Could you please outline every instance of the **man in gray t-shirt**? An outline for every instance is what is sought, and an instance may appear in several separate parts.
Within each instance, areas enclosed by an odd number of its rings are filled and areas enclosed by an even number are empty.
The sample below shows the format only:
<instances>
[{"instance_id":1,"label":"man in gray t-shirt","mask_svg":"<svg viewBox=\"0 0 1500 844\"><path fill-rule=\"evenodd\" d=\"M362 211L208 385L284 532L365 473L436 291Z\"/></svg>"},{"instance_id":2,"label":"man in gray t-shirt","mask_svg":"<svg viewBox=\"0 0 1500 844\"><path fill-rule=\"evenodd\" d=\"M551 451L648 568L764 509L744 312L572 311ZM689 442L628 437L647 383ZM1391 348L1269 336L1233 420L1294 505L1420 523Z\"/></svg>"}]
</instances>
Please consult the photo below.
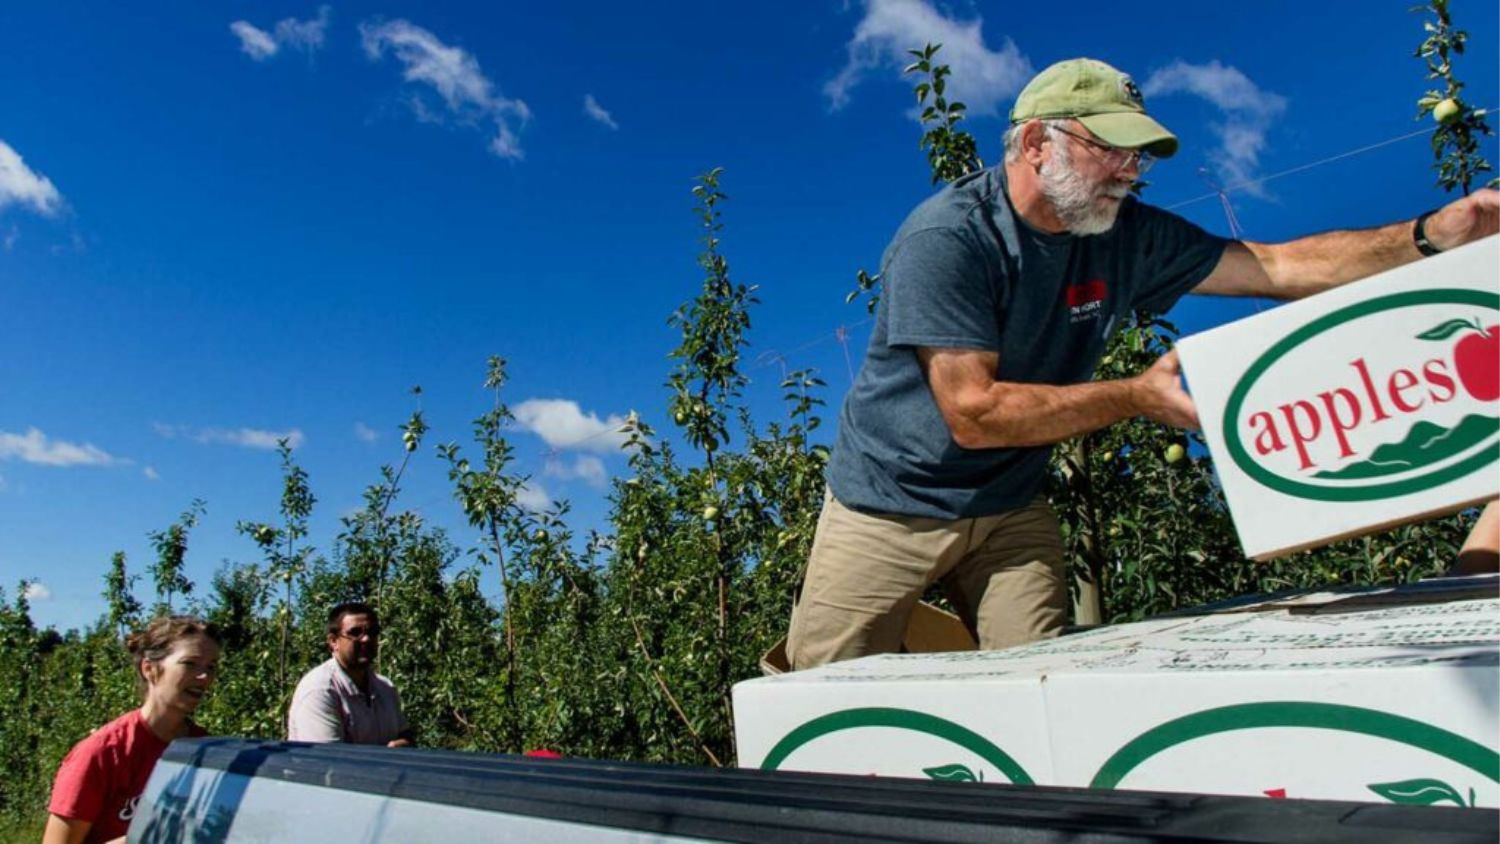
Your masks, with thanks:
<instances>
[{"instance_id":1,"label":"man in gray t-shirt","mask_svg":"<svg viewBox=\"0 0 1500 844\"><path fill-rule=\"evenodd\" d=\"M412 745L412 731L402 711L398 693L389 679L375 672L374 662L378 654L380 630L378 616L373 608L361 601L338 604L329 613L327 638L332 657L306 673L298 683L288 714L288 739L293 741L354 743L402 747Z\"/></svg>"},{"instance_id":2,"label":"man in gray t-shirt","mask_svg":"<svg viewBox=\"0 0 1500 844\"><path fill-rule=\"evenodd\" d=\"M1039 493L1052 444L1138 415L1186 429L1197 426L1196 411L1182 387L1175 351L1134 379L1090 381L1111 332L1135 309L1165 312L1186 292L1281 298L1305 296L1496 232L1500 193L1484 190L1417 219L1363 231L1336 231L1275 245L1226 240L1130 196L1130 187L1155 159L1174 155L1178 139L1146 114L1139 90L1129 77L1099 61L1078 59L1055 64L1027 84L1012 111L1002 165L960 179L912 211L881 259L882 296L867 356L844 404L827 478L829 491L786 646L793 668L899 649L910 611L928 585L940 581L983 648L1003 647L1057 634L1066 618L1063 555L1055 518Z\"/></svg>"}]
</instances>

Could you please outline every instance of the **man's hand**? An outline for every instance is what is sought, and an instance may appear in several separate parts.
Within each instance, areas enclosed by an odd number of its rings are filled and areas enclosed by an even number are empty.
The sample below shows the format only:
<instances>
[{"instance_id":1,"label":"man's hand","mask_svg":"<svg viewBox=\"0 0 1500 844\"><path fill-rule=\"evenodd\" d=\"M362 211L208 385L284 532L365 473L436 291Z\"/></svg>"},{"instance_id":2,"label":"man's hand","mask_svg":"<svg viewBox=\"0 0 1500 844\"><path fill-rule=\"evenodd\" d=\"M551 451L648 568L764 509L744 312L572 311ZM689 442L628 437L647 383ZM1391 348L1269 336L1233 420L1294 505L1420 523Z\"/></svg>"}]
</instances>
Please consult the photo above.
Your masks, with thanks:
<instances>
[{"instance_id":1,"label":"man's hand","mask_svg":"<svg viewBox=\"0 0 1500 844\"><path fill-rule=\"evenodd\" d=\"M407 738L397 738L387 743L387 748L396 748L409 747L413 746L413 742Z\"/></svg>"},{"instance_id":2,"label":"man's hand","mask_svg":"<svg viewBox=\"0 0 1500 844\"><path fill-rule=\"evenodd\" d=\"M1182 387L1180 362L1175 349L1160 357L1149 369L1130 380L1133 391L1133 401L1143 415L1155 421L1185 429L1198 429L1200 425L1195 406L1191 398Z\"/></svg>"},{"instance_id":3,"label":"man's hand","mask_svg":"<svg viewBox=\"0 0 1500 844\"><path fill-rule=\"evenodd\" d=\"M1448 250L1496 233L1500 231L1500 191L1493 189L1483 189L1454 201L1436 212L1425 221L1424 230L1430 242L1439 249Z\"/></svg>"}]
</instances>

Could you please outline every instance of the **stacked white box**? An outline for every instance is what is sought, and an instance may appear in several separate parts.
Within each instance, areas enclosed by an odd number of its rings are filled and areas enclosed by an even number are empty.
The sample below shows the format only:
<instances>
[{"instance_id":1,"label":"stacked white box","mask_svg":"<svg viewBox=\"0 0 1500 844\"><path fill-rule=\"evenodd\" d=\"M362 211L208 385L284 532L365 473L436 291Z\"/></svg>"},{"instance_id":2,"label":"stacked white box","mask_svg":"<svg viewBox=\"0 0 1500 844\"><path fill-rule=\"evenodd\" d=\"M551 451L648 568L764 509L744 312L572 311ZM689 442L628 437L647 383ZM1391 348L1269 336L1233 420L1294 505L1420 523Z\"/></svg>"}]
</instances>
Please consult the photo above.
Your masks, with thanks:
<instances>
[{"instance_id":1,"label":"stacked white box","mask_svg":"<svg viewBox=\"0 0 1500 844\"><path fill-rule=\"evenodd\" d=\"M1500 599L1392 606L1357 612L1301 615L1282 609L1161 620L1110 627L1007 651L878 656L739 684L734 689L738 752L742 766L923 778L1336 799L1500 806Z\"/></svg>"}]
</instances>

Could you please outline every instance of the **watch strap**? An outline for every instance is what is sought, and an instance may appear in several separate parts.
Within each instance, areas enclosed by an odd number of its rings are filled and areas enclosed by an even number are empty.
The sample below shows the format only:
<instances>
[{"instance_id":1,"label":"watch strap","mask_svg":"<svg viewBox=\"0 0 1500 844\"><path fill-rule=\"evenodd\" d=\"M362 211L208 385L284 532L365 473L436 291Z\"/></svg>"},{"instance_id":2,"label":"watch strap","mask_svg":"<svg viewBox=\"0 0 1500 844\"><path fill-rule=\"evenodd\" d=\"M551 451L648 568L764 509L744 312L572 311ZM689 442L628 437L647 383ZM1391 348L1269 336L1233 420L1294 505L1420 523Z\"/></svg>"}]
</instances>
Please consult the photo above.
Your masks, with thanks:
<instances>
[{"instance_id":1,"label":"watch strap","mask_svg":"<svg viewBox=\"0 0 1500 844\"><path fill-rule=\"evenodd\" d=\"M1436 210L1429 210L1416 218L1413 228L1413 243L1423 256L1432 256L1444 251L1437 247L1429 240L1425 231L1425 221L1434 214Z\"/></svg>"}]
</instances>

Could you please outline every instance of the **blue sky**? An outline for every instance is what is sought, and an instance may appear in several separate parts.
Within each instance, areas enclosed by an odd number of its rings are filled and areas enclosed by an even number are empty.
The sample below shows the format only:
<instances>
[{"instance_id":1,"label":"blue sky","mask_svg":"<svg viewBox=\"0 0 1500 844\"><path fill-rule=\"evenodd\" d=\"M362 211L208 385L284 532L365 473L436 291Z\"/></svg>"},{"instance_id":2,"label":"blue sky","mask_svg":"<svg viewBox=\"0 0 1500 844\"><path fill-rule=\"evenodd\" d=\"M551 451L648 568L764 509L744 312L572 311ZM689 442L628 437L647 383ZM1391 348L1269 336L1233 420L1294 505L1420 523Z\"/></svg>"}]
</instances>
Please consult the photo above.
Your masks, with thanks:
<instances>
[{"instance_id":1,"label":"blue sky","mask_svg":"<svg viewBox=\"0 0 1500 844\"><path fill-rule=\"evenodd\" d=\"M929 190L900 51L940 40L986 161L996 160L1005 111L1030 74L1056 60L1090 54L1134 74L1153 113L1184 140L1181 154L1153 170L1146 198L1224 234L1229 226L1212 184L1223 185L1246 238L1277 241L1315 230L1381 224L1441 204L1424 136L1383 143L1432 126L1412 121L1424 71L1410 55L1423 33L1409 0L1067 5L872 0L867 3L644 4L158 3L150 15L102 4L10 3L0 37L0 583L36 578L32 612L40 623L77 627L101 613L101 575L115 549L140 573L151 557L146 532L164 528L197 497L208 505L189 552L189 576L204 585L223 561L256 557L234 522L273 519L280 488L274 438L291 435L319 499L312 540L324 551L382 462L396 462L415 384L432 430L403 500L470 545L431 445L468 438L469 421L488 407L481 385L488 354L509 358L519 470L533 475L536 495L571 499L577 528L602 525L606 479L625 470L608 430L632 410L665 429L668 313L698 290L696 221L689 190L697 173L724 166L726 250L736 280L759 285L748 396L760 422L777 418L780 366L818 368L829 383L830 420L850 380L836 329L846 326L855 367L869 334L862 306L843 304L857 267L874 269L888 236ZM1495 3L1454 2L1454 16L1473 38L1457 69L1475 106L1498 105ZM1256 304L1189 299L1172 316L1189 332L1252 313Z\"/></svg>"}]
</instances>

